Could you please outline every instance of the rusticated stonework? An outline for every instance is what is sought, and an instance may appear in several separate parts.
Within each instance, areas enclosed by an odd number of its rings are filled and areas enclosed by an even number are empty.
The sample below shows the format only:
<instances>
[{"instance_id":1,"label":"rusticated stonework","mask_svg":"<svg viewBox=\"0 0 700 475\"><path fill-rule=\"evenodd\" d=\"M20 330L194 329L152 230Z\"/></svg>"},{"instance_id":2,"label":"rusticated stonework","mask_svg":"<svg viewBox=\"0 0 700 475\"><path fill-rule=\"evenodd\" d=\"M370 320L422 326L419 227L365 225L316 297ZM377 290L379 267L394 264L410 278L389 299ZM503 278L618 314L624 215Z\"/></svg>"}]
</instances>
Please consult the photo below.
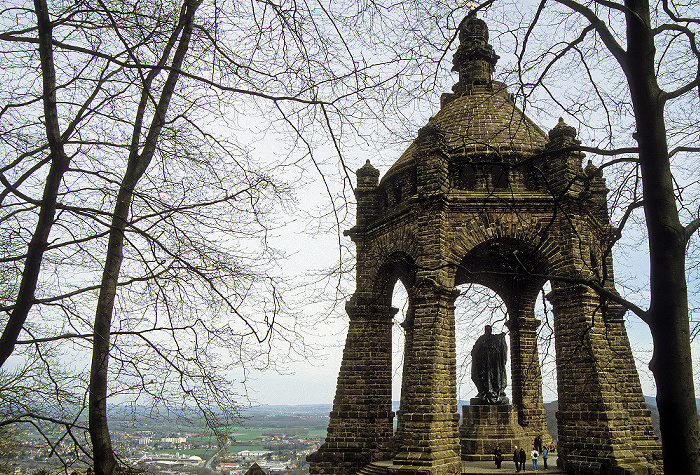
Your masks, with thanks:
<instances>
[{"instance_id":1,"label":"rusticated stonework","mask_svg":"<svg viewBox=\"0 0 700 475\"><path fill-rule=\"evenodd\" d=\"M605 180L592 164L583 169L575 129L560 121L547 135L515 106L504 84L491 79L497 57L488 43L488 31L483 21L471 16L460 26L460 46L454 60L460 81L443 97L440 111L420 130L415 141L379 181L379 172L368 162L357 171L357 225L347 232L357 246L356 292L346 304L349 326L326 442L309 458L311 475L352 475L374 461L390 460L389 473L451 475L461 472L461 450L479 444L461 443L456 393L456 372L454 304L458 285L477 282L499 293L508 308L513 414L506 410L511 439L547 434L536 335L539 324L533 311L538 292L548 280L553 291L547 296L553 306L558 387L558 462L565 470L584 474L659 473L660 446L653 432L624 326L622 308L594 292L588 282L615 294ZM400 279L409 293L401 403L395 434L391 404L391 360L392 290Z\"/></svg>"}]
</instances>

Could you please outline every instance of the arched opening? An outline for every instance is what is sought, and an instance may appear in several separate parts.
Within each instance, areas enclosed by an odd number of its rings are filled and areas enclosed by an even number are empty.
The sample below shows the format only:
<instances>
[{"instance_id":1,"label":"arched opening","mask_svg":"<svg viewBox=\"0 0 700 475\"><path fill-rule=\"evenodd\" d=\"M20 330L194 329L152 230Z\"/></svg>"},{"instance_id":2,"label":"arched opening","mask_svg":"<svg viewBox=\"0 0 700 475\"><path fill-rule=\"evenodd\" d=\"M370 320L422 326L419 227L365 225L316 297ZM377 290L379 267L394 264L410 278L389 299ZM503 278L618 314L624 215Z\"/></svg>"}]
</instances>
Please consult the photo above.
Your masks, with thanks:
<instances>
[{"instance_id":1,"label":"arched opening","mask_svg":"<svg viewBox=\"0 0 700 475\"><path fill-rule=\"evenodd\" d=\"M466 403L478 393L471 377L471 350L477 338L484 333L484 325L493 325L493 333L510 332L507 323L509 318L507 308L502 298L495 291L485 286L471 283L458 286L460 293L455 302L455 323L457 378L457 399ZM542 377L543 401L548 402L557 401L557 379L553 316L552 307L545 297L552 288L548 280L538 294L534 309L535 319L540 322L537 331L537 344ZM512 402L512 382L510 376L506 392ZM511 374L510 359L506 371Z\"/></svg>"},{"instance_id":2,"label":"arched opening","mask_svg":"<svg viewBox=\"0 0 700 475\"><path fill-rule=\"evenodd\" d=\"M455 302L455 330L457 369L457 395L458 403L468 404L469 400L477 396L477 389L471 378L471 350L477 338L483 334L485 325L492 325L494 333L507 333L508 312L504 301L495 291L483 285L472 283L457 286L460 293ZM506 391L509 398L511 398L510 389L510 380ZM510 375L510 362L506 369Z\"/></svg>"},{"instance_id":3,"label":"arched opening","mask_svg":"<svg viewBox=\"0 0 700 475\"><path fill-rule=\"evenodd\" d=\"M543 256L531 244L517 239L501 237L484 242L474 247L464 256L457 271L455 283L462 292L465 303L456 305L457 332L468 332L467 336L460 336L466 346L461 349L460 388L459 397L468 400L478 394L471 380L471 350L477 338L484 333L485 324L491 325L493 334L505 333L508 347L505 396L517 413L517 423L528 433L543 433L546 427L546 415L543 405L542 362L539 347L541 342L546 346L545 355L553 359L553 323L548 308L539 296L544 285L547 265ZM546 374L556 377L556 371L551 367ZM541 317L537 313L538 301L541 308ZM546 314L547 318L543 329L542 318ZM463 388L469 388L470 394L466 395Z\"/></svg>"},{"instance_id":4,"label":"arched opening","mask_svg":"<svg viewBox=\"0 0 700 475\"><path fill-rule=\"evenodd\" d=\"M400 423L399 415L401 403L406 350L407 342L411 334L410 328L413 320L409 293L415 281L416 267L412 257L400 251L392 254L380 268L376 279L377 299L387 311L386 315L390 318L388 323L384 349L388 354L386 387L382 389L382 396L394 413L393 428L396 432Z\"/></svg>"},{"instance_id":5,"label":"arched opening","mask_svg":"<svg viewBox=\"0 0 700 475\"><path fill-rule=\"evenodd\" d=\"M542 287L537 298L534 309L535 318L540 322L537 333L537 344L541 370L543 402L548 403L558 400L557 389L557 375L555 346L554 319L552 306L546 297L551 290L551 284L548 280ZM556 430L556 417L550 417L549 412L554 410L555 406L545 408L548 410L548 426L551 432Z\"/></svg>"},{"instance_id":6,"label":"arched opening","mask_svg":"<svg viewBox=\"0 0 700 475\"><path fill-rule=\"evenodd\" d=\"M408 312L409 298L406 288L401 280L397 280L392 293L391 304L397 311L393 319L392 334L392 408L395 413L398 411L401 394L401 388L403 373L406 331L405 327L406 317Z\"/></svg>"}]
</instances>

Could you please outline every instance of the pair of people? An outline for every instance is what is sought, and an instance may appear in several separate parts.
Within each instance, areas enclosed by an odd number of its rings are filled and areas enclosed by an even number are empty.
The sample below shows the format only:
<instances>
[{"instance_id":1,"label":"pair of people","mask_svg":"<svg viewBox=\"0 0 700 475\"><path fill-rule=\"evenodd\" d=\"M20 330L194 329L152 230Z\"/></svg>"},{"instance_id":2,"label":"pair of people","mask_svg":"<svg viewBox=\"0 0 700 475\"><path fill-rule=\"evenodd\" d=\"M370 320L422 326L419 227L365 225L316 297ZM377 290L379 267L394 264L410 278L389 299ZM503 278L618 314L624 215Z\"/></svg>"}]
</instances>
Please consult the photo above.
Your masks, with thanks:
<instances>
[{"instance_id":1,"label":"pair of people","mask_svg":"<svg viewBox=\"0 0 700 475\"><path fill-rule=\"evenodd\" d=\"M525 471L526 454L523 448L518 449L516 445L513 455L513 461L516 467L516 472ZM531 455L534 471L538 471L538 458L540 454L537 449L534 445ZM544 447L542 454L544 465L543 469L548 469L547 463L548 455L548 449ZM496 461L497 468L500 468L500 462ZM497 447L496 451L500 452L500 448Z\"/></svg>"},{"instance_id":2,"label":"pair of people","mask_svg":"<svg viewBox=\"0 0 700 475\"><path fill-rule=\"evenodd\" d=\"M516 445L513 455L513 460L516 466L516 471L518 472L522 470L525 471L526 454L522 446L519 450Z\"/></svg>"},{"instance_id":3,"label":"pair of people","mask_svg":"<svg viewBox=\"0 0 700 475\"><path fill-rule=\"evenodd\" d=\"M533 471L538 471L538 457L540 456L540 452L538 452L537 447L533 445L533 449L531 455L533 466ZM548 450L546 447L542 450L541 454L543 458L543 469L546 470L548 469L547 463L548 457Z\"/></svg>"}]
</instances>

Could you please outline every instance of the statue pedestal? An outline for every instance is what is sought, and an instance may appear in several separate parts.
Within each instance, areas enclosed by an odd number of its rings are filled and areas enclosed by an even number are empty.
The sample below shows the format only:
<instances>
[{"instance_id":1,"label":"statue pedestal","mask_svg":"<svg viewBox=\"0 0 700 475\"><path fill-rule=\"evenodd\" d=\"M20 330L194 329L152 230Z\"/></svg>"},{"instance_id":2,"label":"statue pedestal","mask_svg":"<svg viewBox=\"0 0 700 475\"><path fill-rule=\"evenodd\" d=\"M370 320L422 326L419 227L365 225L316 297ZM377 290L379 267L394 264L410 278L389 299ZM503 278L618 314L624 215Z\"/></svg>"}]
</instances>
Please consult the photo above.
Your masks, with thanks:
<instances>
[{"instance_id":1,"label":"statue pedestal","mask_svg":"<svg viewBox=\"0 0 700 475\"><path fill-rule=\"evenodd\" d=\"M513 405L463 405L463 422L460 428L461 450L461 460L466 461L474 461L493 460L495 447L499 445L503 453L504 461L511 461L515 447L524 448L529 458L532 447L532 442L523 429L517 422L517 412Z\"/></svg>"}]
</instances>

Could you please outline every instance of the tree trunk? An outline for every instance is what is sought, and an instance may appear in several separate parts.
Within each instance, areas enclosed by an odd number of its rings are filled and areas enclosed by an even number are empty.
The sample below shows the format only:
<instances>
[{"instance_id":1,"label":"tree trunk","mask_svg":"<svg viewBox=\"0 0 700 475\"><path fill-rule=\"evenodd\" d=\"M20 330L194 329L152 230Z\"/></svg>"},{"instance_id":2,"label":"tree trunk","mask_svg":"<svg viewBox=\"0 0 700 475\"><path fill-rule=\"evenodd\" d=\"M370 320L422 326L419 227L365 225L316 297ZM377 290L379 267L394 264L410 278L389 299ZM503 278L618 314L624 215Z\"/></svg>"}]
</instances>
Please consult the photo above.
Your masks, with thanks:
<instances>
[{"instance_id":1,"label":"tree trunk","mask_svg":"<svg viewBox=\"0 0 700 475\"><path fill-rule=\"evenodd\" d=\"M14 350L15 344L35 299L35 293L44 253L47 247L48 237L53 224L57 203L57 195L63 176L68 168L70 160L65 153L61 137L56 104L55 73L52 50L52 28L45 0L34 0L35 10L37 18L38 46L42 72L42 98L47 139L50 151L51 164L47 174L35 230L28 247L18 294L12 311L0 338L0 368L5 363Z\"/></svg>"},{"instance_id":2,"label":"tree trunk","mask_svg":"<svg viewBox=\"0 0 700 475\"><path fill-rule=\"evenodd\" d=\"M664 114L664 97L656 79L654 38L651 27L648 0L627 0L627 63L624 67L628 79L636 120L644 199L644 208L649 239L651 304L648 313L648 319L654 343L654 354L650 364L657 386L657 403L659 411L663 444L664 471L668 474L683 474L700 473L700 426L698 422L693 378L685 268L685 231L679 219L668 152Z\"/></svg>"},{"instance_id":3,"label":"tree trunk","mask_svg":"<svg viewBox=\"0 0 700 475\"><path fill-rule=\"evenodd\" d=\"M146 101L152 100L151 84L156 75L160 72L159 68L152 69L145 80L141 96L141 101L135 122L132 145L126 171L119 190L112 219L107 251L95 316L89 399L89 429L93 450L95 475L112 475L116 472L117 461L112 448L107 416L107 392L108 370L112 316L118 280L123 257L124 234L127 224L134 191L136 186L151 162L183 61L189 47L194 15L202 0L185 0L181 12L179 20L162 54L159 66L163 66L168 59L173 46L180 35L172 61L168 76L163 86L141 153L138 152L138 139L141 135L141 127Z\"/></svg>"},{"instance_id":4,"label":"tree trunk","mask_svg":"<svg viewBox=\"0 0 700 475\"><path fill-rule=\"evenodd\" d=\"M107 384L111 320L118 279L123 256L122 252L125 227L134 187L127 187L123 181L118 196L109 237L106 259L101 282L96 311L94 329L89 398L89 429L93 450L95 475L111 475L116 472L117 462L112 448L107 419Z\"/></svg>"}]
</instances>

